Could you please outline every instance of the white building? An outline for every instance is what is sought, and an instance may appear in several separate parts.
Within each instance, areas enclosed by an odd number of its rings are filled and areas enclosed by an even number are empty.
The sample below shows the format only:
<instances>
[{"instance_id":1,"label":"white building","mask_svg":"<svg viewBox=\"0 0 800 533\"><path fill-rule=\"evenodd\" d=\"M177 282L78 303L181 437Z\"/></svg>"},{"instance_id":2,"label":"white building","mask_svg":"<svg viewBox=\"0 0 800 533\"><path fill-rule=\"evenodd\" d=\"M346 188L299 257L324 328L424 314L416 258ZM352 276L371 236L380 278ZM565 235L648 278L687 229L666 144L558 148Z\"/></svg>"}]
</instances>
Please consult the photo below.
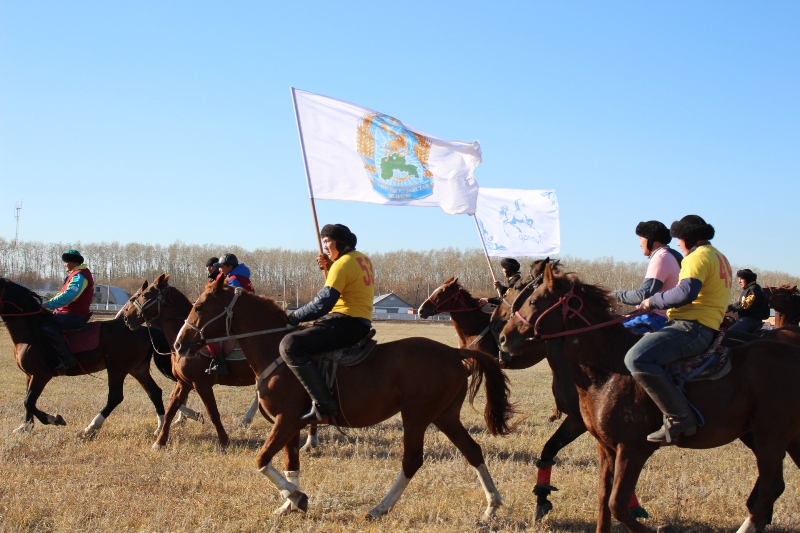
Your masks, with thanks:
<instances>
[{"instance_id":1,"label":"white building","mask_svg":"<svg viewBox=\"0 0 800 533\"><path fill-rule=\"evenodd\" d=\"M373 319L415 320L417 317L415 308L397 296L393 293L375 296L373 300Z\"/></svg>"}]
</instances>

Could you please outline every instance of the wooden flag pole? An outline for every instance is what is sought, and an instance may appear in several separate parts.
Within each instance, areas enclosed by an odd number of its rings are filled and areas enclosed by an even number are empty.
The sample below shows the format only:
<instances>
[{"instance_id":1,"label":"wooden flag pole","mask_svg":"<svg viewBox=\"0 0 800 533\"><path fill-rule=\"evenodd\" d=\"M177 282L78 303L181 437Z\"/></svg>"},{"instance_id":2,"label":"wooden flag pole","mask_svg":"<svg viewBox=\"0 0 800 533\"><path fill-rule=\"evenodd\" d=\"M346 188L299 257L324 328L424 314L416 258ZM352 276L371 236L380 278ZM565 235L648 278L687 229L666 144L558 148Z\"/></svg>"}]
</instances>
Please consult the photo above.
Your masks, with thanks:
<instances>
[{"instance_id":1,"label":"wooden flag pole","mask_svg":"<svg viewBox=\"0 0 800 533\"><path fill-rule=\"evenodd\" d=\"M320 254L324 254L315 204L313 195L313 191L308 168L305 146L302 133L302 127L300 122L295 93L295 90L292 86L291 92L294 108L296 121L303 159L304 166L312 211L314 226ZM328 268L324 266L323 271L325 278L327 278Z\"/></svg>"},{"instance_id":2,"label":"wooden flag pole","mask_svg":"<svg viewBox=\"0 0 800 533\"><path fill-rule=\"evenodd\" d=\"M477 230L479 234L486 259L492 276L493 282L497 281L488 253L482 233L476 217L475 215L472 215L476 225ZM499 297L502 298L503 296L499 289L496 289Z\"/></svg>"}]
</instances>

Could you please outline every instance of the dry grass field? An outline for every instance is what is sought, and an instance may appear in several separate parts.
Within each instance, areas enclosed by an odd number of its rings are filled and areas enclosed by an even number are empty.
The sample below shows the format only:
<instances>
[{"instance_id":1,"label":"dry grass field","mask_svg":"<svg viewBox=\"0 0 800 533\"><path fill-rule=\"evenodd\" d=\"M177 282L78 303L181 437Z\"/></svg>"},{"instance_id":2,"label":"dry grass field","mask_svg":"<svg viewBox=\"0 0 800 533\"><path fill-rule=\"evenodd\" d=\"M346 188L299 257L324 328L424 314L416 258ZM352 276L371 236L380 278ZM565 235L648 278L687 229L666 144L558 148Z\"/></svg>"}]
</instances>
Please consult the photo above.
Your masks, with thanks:
<instances>
[{"instance_id":1,"label":"dry grass field","mask_svg":"<svg viewBox=\"0 0 800 533\"><path fill-rule=\"evenodd\" d=\"M330 428L321 429L322 448L302 458L301 485L310 498L309 513L277 517L271 512L281 504L279 494L255 468L255 454L270 426L259 416L249 430L233 430L252 399L252 388L216 388L217 400L233 441L226 456L218 453L213 428L190 421L173 430L168 448L160 452L150 451L157 419L146 396L132 378L126 381L125 399L93 440L81 440L76 436L105 404L106 375L54 379L38 403L46 412L63 414L68 427L37 426L25 437L11 433L23 420L24 374L15 366L10 338L0 326L0 431L2 438L0 474L0 532L83 532L106 531L167 532L189 531L380 532L455 532L480 530L477 521L487 504L475 474L448 440L433 427L427 433L425 462L392 512L379 521L363 521L363 516L383 498L400 471L402 435L398 417L371 428L346 431L346 437ZM561 452L551 480L560 490L551 496L555 509L543 522L534 523L535 501L531 491L536 482L535 458L557 425L546 420L553 409L549 369L541 365L533 369L509 372L515 402L529 417L511 437L490 437L478 412L468 405L463 410L464 423L484 449L487 465L506 501L492 531L583 532L595 531L597 470L594 440L587 434ZM660 450L645 467L637 492L652 517L645 522L652 526L670 523L684 531L735 531L747 515L744 503L757 476L752 454L738 442L719 449L706 451ZM786 459L786 490L776 505L774 524L767 531L800 532L800 471ZM451 324L376 323L379 341L418 335L457 345ZM172 383L153 370L167 400ZM188 405L200 410L199 397L191 394ZM284 462L280 453L273 463L281 471Z\"/></svg>"}]
</instances>

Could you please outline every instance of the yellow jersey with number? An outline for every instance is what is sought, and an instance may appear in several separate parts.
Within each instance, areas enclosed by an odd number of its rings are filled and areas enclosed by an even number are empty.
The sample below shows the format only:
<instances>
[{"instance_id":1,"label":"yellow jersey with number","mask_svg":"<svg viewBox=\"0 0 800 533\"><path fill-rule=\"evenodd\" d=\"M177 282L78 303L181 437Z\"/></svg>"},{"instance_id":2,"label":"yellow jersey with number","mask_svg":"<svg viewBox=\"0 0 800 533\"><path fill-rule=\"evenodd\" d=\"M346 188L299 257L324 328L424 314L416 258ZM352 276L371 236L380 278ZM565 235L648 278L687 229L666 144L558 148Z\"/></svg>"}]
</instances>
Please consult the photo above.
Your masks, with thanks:
<instances>
[{"instance_id":1,"label":"yellow jersey with number","mask_svg":"<svg viewBox=\"0 0 800 533\"><path fill-rule=\"evenodd\" d=\"M670 320L695 320L708 327L718 331L723 320L725 311L729 302L733 278L731 268L726 257L711 245L707 244L698 246L682 260L679 276L679 281L688 278L693 278L702 282L702 286L696 299L689 304L668 310L667 314Z\"/></svg>"},{"instance_id":2,"label":"yellow jersey with number","mask_svg":"<svg viewBox=\"0 0 800 533\"><path fill-rule=\"evenodd\" d=\"M365 254L354 250L345 254L337 259L332 265L324 285L337 290L340 296L330 313L340 313L359 318L372 319L374 292L374 273L371 261Z\"/></svg>"}]
</instances>

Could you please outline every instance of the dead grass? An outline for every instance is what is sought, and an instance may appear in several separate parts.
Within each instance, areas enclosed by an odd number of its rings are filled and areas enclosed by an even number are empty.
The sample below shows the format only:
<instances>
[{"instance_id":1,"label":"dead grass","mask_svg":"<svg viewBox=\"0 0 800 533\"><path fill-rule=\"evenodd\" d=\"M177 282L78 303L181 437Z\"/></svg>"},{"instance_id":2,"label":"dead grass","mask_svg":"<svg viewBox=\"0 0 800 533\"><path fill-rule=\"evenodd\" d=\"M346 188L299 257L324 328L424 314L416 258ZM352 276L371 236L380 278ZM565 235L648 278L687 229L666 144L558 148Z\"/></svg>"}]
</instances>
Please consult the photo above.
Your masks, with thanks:
<instances>
[{"instance_id":1,"label":"dead grass","mask_svg":"<svg viewBox=\"0 0 800 533\"><path fill-rule=\"evenodd\" d=\"M253 389L216 387L217 400L233 439L227 455L218 454L213 429L190 421L172 432L169 447L158 454L150 450L157 419L149 402L134 380L127 380L125 401L117 408L95 440L85 441L75 436L104 405L106 389L105 377L58 378L49 384L38 405L46 411L64 415L68 427L37 426L27 437L11 434L21 422L25 383L13 360L11 343L4 329L0 329L0 478L0 532L140 531L145 532L207 531L365 532L445 532L478 530L477 521L486 503L474 472L446 438L433 428L427 432L425 463L393 511L381 521L367 522L361 518L382 499L400 471L402 433L398 417L372 428L349 431L346 437L330 429L322 429L323 449L303 459L301 484L312 500L309 513L277 518L271 512L281 504L278 493L255 468L255 454L269 428L265 420L258 418L250 430L233 430L250 401ZM597 472L596 449L592 437L585 435L562 452L551 479L560 490L551 497L556 508L543 523L534 523L535 502L531 491L536 482L535 459L557 424L546 421L553 408L548 368L540 366L530 370L510 372L515 400L530 417L515 434L505 438L490 438L478 413L465 406L464 423L483 447L488 467L506 501L493 531L584 532L595 531ZM651 459L639 482L638 493L653 518L647 521L651 526L670 523L686 531L734 531L746 517L744 502L757 476L752 455L738 442L720 449L705 451L662 450ZM800 473L791 461L786 460L786 490L777 503L772 532L800 531ZM424 335L455 346L455 333L449 324L377 324L380 341ZM153 371L166 400L172 384ZM194 394L188 403L197 410L202 406ZM273 463L280 470L283 460L280 454Z\"/></svg>"}]
</instances>

